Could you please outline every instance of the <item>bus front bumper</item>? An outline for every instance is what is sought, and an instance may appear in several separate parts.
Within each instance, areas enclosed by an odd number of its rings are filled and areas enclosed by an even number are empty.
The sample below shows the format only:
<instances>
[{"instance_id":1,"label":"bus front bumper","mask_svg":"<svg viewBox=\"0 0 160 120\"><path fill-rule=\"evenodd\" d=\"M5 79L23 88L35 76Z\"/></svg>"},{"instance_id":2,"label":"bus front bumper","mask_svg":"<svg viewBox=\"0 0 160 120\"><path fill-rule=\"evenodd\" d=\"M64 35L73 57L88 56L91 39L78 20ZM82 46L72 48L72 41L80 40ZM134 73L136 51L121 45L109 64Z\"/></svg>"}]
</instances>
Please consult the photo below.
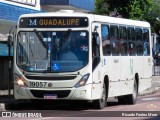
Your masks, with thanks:
<instances>
[{"instance_id":1,"label":"bus front bumper","mask_svg":"<svg viewBox=\"0 0 160 120\"><path fill-rule=\"evenodd\" d=\"M43 88L33 88L25 87L21 87L17 85L14 86L14 95L15 99L51 99L64 100L62 99L71 100L92 100L92 90L91 92L92 88L92 84L90 84L80 87L76 88L72 87L74 88L57 88L53 89Z\"/></svg>"}]
</instances>

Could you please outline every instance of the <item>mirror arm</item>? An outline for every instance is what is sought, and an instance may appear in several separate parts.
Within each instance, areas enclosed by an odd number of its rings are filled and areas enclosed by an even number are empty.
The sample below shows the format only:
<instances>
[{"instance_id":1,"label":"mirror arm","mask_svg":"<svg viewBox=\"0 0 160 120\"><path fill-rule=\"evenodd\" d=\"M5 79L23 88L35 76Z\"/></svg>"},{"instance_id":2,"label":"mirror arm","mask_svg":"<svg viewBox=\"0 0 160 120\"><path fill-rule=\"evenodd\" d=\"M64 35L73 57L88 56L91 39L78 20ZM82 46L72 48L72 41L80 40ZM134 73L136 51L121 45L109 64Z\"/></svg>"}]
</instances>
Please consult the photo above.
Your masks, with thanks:
<instances>
[{"instance_id":1,"label":"mirror arm","mask_svg":"<svg viewBox=\"0 0 160 120\"><path fill-rule=\"evenodd\" d=\"M13 29L17 29L17 25L15 26L13 26L10 28L8 37L7 46L10 47L13 45L13 41L12 37L11 32Z\"/></svg>"}]
</instances>

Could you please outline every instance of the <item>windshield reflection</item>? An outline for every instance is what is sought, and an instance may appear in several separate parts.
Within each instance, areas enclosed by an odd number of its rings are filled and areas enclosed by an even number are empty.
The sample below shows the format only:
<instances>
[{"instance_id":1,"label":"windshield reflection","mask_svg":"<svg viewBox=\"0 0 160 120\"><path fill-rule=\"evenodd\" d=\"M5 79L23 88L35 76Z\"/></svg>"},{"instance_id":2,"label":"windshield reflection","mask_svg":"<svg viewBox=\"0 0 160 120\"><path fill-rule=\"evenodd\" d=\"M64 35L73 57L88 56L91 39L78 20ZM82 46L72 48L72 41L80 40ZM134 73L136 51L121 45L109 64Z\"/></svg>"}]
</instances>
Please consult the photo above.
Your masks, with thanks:
<instances>
[{"instance_id":1,"label":"windshield reflection","mask_svg":"<svg viewBox=\"0 0 160 120\"><path fill-rule=\"evenodd\" d=\"M23 69L23 70L30 71L34 71L39 72L37 71L50 72L66 72L75 71L80 69L84 67L88 62L88 32L86 31L73 31L67 30L69 31L58 31L48 32L44 31L38 32L40 31L28 32L19 32L18 36L17 45L17 65Z\"/></svg>"}]
</instances>

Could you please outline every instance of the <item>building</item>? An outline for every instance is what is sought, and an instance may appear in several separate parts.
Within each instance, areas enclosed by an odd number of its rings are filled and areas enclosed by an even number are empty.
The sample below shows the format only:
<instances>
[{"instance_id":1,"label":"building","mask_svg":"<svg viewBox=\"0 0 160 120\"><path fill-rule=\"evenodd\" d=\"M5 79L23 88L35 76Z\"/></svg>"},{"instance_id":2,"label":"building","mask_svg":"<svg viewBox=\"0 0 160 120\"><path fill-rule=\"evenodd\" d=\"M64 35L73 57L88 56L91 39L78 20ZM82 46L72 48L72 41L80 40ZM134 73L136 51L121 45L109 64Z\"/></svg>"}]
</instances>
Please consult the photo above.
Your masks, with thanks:
<instances>
[{"instance_id":1,"label":"building","mask_svg":"<svg viewBox=\"0 0 160 120\"><path fill-rule=\"evenodd\" d=\"M9 60L8 55L7 38L9 31L11 27L17 24L18 19L20 15L24 14L42 12L50 12L57 11L61 9L68 9L76 11L86 12L90 12L94 11L94 0L0 0L0 59L1 57L0 62L0 89L5 89L7 88L8 80L8 62Z\"/></svg>"},{"instance_id":2,"label":"building","mask_svg":"<svg viewBox=\"0 0 160 120\"><path fill-rule=\"evenodd\" d=\"M57 11L61 9L71 9L76 11L89 12L93 11L94 9L94 0L1 0L0 3L0 33L4 34L8 33L9 28L16 23L20 15L29 13L44 12L50 12Z\"/></svg>"}]
</instances>

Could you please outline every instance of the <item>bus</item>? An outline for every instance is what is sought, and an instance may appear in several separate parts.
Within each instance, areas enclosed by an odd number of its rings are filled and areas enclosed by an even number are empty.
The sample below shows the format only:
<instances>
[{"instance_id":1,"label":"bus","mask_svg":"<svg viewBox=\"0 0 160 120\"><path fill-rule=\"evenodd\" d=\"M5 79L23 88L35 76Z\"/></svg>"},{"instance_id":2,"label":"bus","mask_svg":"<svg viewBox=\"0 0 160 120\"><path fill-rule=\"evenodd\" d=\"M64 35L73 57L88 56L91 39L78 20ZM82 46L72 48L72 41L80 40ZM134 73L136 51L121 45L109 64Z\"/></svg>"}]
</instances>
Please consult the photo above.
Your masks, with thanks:
<instances>
[{"instance_id":1,"label":"bus","mask_svg":"<svg viewBox=\"0 0 160 120\"><path fill-rule=\"evenodd\" d=\"M75 12L70 10L60 10L62 11L47 13L40 13L21 15L18 21L16 35L13 43L14 47L14 96L16 100L26 99L27 100L68 100L87 101L92 102L96 109L103 109L107 104L107 99L113 97L117 98L119 102L135 104L137 100L138 93L151 87L152 73L152 66L151 37L151 31L150 24L146 22L106 16Z\"/></svg>"}]
</instances>

